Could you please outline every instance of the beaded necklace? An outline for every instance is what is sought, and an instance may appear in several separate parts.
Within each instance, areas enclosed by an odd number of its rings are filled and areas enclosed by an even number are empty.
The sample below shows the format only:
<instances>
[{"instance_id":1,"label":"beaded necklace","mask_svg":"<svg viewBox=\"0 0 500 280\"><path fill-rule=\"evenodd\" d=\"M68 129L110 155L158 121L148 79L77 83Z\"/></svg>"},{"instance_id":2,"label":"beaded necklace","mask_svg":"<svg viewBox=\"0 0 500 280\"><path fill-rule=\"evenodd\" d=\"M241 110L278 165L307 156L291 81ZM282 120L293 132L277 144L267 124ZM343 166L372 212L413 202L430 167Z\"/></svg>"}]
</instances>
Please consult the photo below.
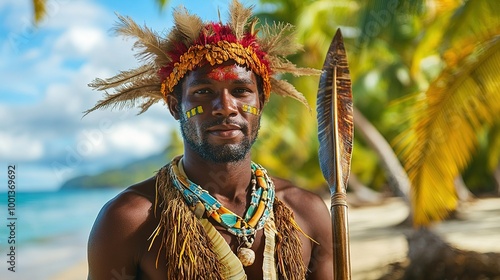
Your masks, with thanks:
<instances>
[{"instance_id":1,"label":"beaded necklace","mask_svg":"<svg viewBox=\"0 0 500 280\"><path fill-rule=\"evenodd\" d=\"M176 188L180 191L191 210L200 218L204 213L226 229L230 233L238 237L240 243L237 254L245 267L251 265L255 258L255 253L250 248L254 241L256 231L261 230L272 212L275 194L274 186L263 167L253 162L251 163L252 175L251 183L252 187L251 200L250 205L243 218L234 213L225 207L216 199L200 186L192 182L178 170L183 167L180 161L180 157L177 157L171 166L172 180Z\"/></svg>"}]
</instances>

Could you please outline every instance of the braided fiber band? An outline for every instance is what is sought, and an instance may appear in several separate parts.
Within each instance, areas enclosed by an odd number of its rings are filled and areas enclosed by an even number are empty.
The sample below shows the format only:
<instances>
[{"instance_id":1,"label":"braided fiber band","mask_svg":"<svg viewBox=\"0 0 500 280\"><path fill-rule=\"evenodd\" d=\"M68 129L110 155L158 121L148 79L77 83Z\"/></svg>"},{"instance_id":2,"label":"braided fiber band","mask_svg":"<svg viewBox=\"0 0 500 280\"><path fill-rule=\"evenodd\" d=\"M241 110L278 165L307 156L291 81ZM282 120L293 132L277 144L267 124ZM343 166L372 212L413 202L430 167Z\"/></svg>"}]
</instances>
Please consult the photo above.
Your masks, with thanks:
<instances>
[{"instance_id":1,"label":"braided fiber band","mask_svg":"<svg viewBox=\"0 0 500 280\"><path fill-rule=\"evenodd\" d=\"M331 204L332 206L343 205L347 206L347 194L342 192L336 192L338 193L334 193L331 197Z\"/></svg>"},{"instance_id":2,"label":"braided fiber band","mask_svg":"<svg viewBox=\"0 0 500 280\"><path fill-rule=\"evenodd\" d=\"M162 83L161 88L161 92L165 98L169 94L173 93L173 89L186 74L189 71L193 70L198 67L202 66L203 62L206 61L212 65L221 64L229 60L233 60L238 64L247 67L262 78L263 82L263 89L266 101L268 100L270 93L271 87L268 66L261 61L251 46L244 47L240 44L222 40L217 42L216 44L196 45L190 47L187 52L180 56L179 62L174 63L174 69L166 79Z\"/></svg>"}]
</instances>

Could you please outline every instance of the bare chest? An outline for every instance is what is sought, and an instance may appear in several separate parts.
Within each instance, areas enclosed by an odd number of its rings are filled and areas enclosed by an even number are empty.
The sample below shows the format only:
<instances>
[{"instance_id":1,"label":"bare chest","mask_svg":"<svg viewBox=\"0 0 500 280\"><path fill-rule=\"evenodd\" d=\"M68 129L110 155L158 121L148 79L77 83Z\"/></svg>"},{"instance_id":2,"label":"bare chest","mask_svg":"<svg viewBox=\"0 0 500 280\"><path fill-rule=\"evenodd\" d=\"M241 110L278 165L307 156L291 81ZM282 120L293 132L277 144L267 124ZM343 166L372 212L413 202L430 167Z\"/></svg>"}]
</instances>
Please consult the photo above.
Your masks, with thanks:
<instances>
[{"instance_id":1,"label":"bare chest","mask_svg":"<svg viewBox=\"0 0 500 280\"><path fill-rule=\"evenodd\" d=\"M137 279L164 279L167 274L166 265L171 257L167 255L164 248L172 244L161 244L159 239L150 246L150 239L141 246L144 248L138 256L138 268ZM244 267L247 279L263 279L263 264L265 244L265 239L263 229L257 231L255 238L251 248L255 253L255 259L254 264ZM212 221L214 228L218 231L230 248L232 252L236 255L238 250L241 245L241 241L235 236L231 234L222 226ZM312 247L309 240L304 236L300 235L302 246L302 257L305 264L308 265L311 254ZM244 215L246 204L230 205L232 211L241 216ZM155 229L152 227L150 233Z\"/></svg>"}]
</instances>

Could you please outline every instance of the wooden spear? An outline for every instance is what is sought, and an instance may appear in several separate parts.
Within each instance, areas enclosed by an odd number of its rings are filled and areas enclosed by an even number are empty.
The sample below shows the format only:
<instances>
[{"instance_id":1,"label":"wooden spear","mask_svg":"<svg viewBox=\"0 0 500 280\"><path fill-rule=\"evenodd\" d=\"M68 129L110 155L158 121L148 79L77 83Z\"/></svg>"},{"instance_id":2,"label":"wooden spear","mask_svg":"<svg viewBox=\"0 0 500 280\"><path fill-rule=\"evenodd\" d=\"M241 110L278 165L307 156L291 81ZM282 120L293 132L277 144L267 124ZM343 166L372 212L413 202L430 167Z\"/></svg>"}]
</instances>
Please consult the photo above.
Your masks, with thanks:
<instances>
[{"instance_id":1,"label":"wooden spear","mask_svg":"<svg viewBox=\"0 0 500 280\"><path fill-rule=\"evenodd\" d=\"M346 192L350 168L353 138L353 112L351 82L347 58L342 35L339 28L330 45L323 67L323 72L320 78L317 100L317 111L320 167L329 186L331 195L331 213L333 238L334 270L334 279L338 280L351 279L348 219Z\"/></svg>"}]
</instances>

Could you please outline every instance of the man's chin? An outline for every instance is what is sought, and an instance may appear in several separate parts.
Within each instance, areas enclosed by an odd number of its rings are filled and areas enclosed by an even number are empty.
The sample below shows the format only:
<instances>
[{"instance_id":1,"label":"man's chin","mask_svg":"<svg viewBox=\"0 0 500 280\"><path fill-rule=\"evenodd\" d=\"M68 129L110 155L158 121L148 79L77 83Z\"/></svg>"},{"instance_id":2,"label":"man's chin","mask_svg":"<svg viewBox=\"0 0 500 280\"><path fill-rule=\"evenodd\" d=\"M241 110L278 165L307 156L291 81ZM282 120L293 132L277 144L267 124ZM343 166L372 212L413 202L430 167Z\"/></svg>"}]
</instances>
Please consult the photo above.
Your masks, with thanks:
<instances>
[{"instance_id":1,"label":"man's chin","mask_svg":"<svg viewBox=\"0 0 500 280\"><path fill-rule=\"evenodd\" d=\"M206 159L215 163L228 163L237 162L245 159L250 149L246 149L239 144L227 144L222 146L213 146L206 150L202 153L202 157Z\"/></svg>"}]
</instances>

